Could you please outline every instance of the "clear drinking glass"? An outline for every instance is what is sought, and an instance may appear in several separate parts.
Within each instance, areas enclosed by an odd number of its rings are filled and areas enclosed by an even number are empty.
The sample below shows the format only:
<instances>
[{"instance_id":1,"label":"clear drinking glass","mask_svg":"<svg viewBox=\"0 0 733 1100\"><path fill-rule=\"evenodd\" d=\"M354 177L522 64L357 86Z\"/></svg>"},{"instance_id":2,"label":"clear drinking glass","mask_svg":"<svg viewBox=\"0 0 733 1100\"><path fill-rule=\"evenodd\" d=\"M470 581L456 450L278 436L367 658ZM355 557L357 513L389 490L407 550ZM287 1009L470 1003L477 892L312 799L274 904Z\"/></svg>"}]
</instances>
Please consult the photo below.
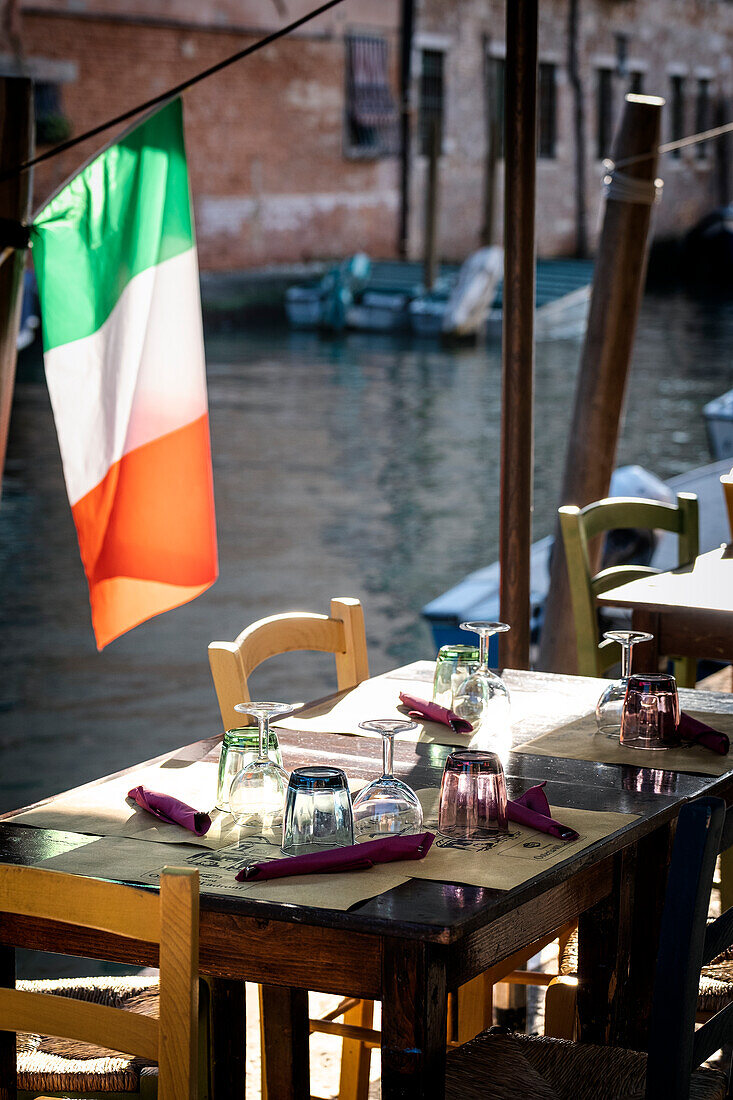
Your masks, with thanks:
<instances>
[{"instance_id":1,"label":"clear drinking glass","mask_svg":"<svg viewBox=\"0 0 733 1100\"><path fill-rule=\"evenodd\" d=\"M678 731L680 713L676 682L674 676L664 673L642 675L630 675L622 713L620 736L620 743L626 747L651 750L662 750L681 743Z\"/></svg>"},{"instance_id":2,"label":"clear drinking glass","mask_svg":"<svg viewBox=\"0 0 733 1100\"><path fill-rule=\"evenodd\" d=\"M508 830L506 784L502 765L498 756L491 751L469 750L455 750L447 756L442 780L439 805L439 833L457 839L477 840Z\"/></svg>"},{"instance_id":3,"label":"clear drinking glass","mask_svg":"<svg viewBox=\"0 0 733 1100\"><path fill-rule=\"evenodd\" d=\"M383 775L359 792L353 803L354 831L357 840L385 834L413 834L421 831L423 820L422 810L418 797L410 787L393 775L393 754L394 738L396 734L417 729L417 723L400 719L382 719L362 722L359 727L370 732L380 733L382 737L383 761Z\"/></svg>"},{"instance_id":4,"label":"clear drinking glass","mask_svg":"<svg viewBox=\"0 0 733 1100\"><path fill-rule=\"evenodd\" d=\"M269 724L271 716L284 714L294 709L289 704L267 701L236 704L235 708L238 712L255 716L258 721L258 756L238 773L232 781L229 793L230 811L239 824L266 827L272 825L275 817L282 811L289 776L282 767L269 758L268 751L270 733Z\"/></svg>"},{"instance_id":5,"label":"clear drinking glass","mask_svg":"<svg viewBox=\"0 0 733 1100\"><path fill-rule=\"evenodd\" d=\"M511 736L510 715L510 699L508 690L502 679L488 668L489 639L494 634L508 631L510 627L504 623L477 621L461 623L461 629L478 634L480 639L480 666L462 682L455 693L453 701L453 710L460 717L472 723L474 733L469 748L484 749L504 747Z\"/></svg>"},{"instance_id":6,"label":"clear drinking glass","mask_svg":"<svg viewBox=\"0 0 733 1100\"><path fill-rule=\"evenodd\" d=\"M287 790L283 826L282 850L293 855L354 844L353 814L347 778L344 772L338 768L325 766L310 766L296 769L291 773Z\"/></svg>"},{"instance_id":7,"label":"clear drinking glass","mask_svg":"<svg viewBox=\"0 0 733 1100\"><path fill-rule=\"evenodd\" d=\"M621 677L609 684L599 698L596 708L596 717L598 732L616 739L620 734L622 710L632 664L632 652L635 644L653 640L653 634L633 631L610 631L603 634L604 639L620 643L622 652L621 667Z\"/></svg>"},{"instance_id":8,"label":"clear drinking glass","mask_svg":"<svg viewBox=\"0 0 733 1100\"><path fill-rule=\"evenodd\" d=\"M216 803L217 808L229 812L229 793L233 779L244 767L258 757L259 743L258 729L254 726L246 726L225 731L219 762ZM269 734L268 757L281 767L283 762L276 731L271 730Z\"/></svg>"},{"instance_id":9,"label":"clear drinking glass","mask_svg":"<svg viewBox=\"0 0 733 1100\"><path fill-rule=\"evenodd\" d=\"M452 709L454 695L463 681L479 667L479 651L477 647L466 645L446 645L441 647L437 654L433 688L433 700L442 706Z\"/></svg>"}]
</instances>

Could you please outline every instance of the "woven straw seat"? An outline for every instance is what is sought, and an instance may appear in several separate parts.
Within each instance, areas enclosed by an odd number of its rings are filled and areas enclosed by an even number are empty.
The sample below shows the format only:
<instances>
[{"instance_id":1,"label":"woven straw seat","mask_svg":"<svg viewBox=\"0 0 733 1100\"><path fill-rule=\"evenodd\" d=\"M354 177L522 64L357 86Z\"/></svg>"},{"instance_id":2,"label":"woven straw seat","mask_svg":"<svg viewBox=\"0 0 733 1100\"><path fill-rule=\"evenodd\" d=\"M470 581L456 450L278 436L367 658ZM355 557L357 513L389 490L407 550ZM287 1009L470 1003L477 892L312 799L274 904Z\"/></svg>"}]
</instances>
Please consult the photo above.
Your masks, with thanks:
<instances>
[{"instance_id":1,"label":"woven straw seat","mask_svg":"<svg viewBox=\"0 0 733 1100\"><path fill-rule=\"evenodd\" d=\"M70 1039L19 1033L17 1037L17 1070L19 1091L40 1092L112 1093L117 1092L139 1092L141 1074L150 1063L141 1058L125 1054L111 1054L108 1050ZM158 1016L158 977L125 976L25 981L17 981L16 988L32 992L54 994L128 1010L151 1016Z\"/></svg>"},{"instance_id":2,"label":"woven straw seat","mask_svg":"<svg viewBox=\"0 0 733 1100\"><path fill-rule=\"evenodd\" d=\"M697 1009L699 1013L714 1014L733 1000L733 950L729 949L719 955L707 966L703 967L699 981ZM559 960L559 974L565 976L576 976L578 969L578 936L577 928L567 941Z\"/></svg>"},{"instance_id":3,"label":"woven straw seat","mask_svg":"<svg viewBox=\"0 0 733 1100\"><path fill-rule=\"evenodd\" d=\"M647 1055L619 1048L577 1044L564 1040L485 1032L473 1040L448 1055L445 1100L515 1100L520 1092L533 1100L644 1100ZM692 1074L690 1100L725 1100L727 1087L726 1076L715 1070L701 1069Z\"/></svg>"}]
</instances>

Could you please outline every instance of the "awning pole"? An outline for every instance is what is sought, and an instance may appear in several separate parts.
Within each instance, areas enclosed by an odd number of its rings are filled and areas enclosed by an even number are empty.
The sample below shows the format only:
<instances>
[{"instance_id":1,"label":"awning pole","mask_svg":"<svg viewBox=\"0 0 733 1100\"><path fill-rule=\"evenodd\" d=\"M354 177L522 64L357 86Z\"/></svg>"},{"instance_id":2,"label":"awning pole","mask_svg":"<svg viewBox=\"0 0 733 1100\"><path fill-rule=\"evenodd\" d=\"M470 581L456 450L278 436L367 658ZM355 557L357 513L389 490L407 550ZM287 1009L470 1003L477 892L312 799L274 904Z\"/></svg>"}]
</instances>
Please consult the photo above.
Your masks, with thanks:
<instances>
[{"instance_id":1,"label":"awning pole","mask_svg":"<svg viewBox=\"0 0 733 1100\"><path fill-rule=\"evenodd\" d=\"M530 566L533 454L536 124L538 0L510 0L506 6L504 247L502 423L500 531L500 595L501 619L511 625L511 631L501 637L501 665L528 669L530 638Z\"/></svg>"}]
</instances>

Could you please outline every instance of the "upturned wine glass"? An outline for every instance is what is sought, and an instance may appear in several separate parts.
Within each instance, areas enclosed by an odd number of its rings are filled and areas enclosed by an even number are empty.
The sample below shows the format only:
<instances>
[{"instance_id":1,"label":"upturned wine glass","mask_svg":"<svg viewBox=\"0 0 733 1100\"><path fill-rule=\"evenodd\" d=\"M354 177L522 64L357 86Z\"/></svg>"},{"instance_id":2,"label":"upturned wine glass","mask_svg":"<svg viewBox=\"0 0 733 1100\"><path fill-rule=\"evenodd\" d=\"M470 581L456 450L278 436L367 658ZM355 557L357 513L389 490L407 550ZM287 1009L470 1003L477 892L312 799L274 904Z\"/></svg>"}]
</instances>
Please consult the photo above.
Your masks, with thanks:
<instances>
[{"instance_id":1,"label":"upturned wine glass","mask_svg":"<svg viewBox=\"0 0 733 1100\"><path fill-rule=\"evenodd\" d=\"M272 701L260 701L236 704L235 711L257 717L259 732L259 746L257 758L246 765L233 779L229 793L229 809L239 824L265 827L272 824L275 818L283 809L289 774L267 755L270 736L269 723L271 716L285 714L293 709L291 705Z\"/></svg>"},{"instance_id":2,"label":"upturned wine glass","mask_svg":"<svg viewBox=\"0 0 733 1100\"><path fill-rule=\"evenodd\" d=\"M623 704L631 672L633 648L635 644L653 640L653 634L634 631L610 631L603 634L604 639L620 643L622 653L620 678L610 683L600 696L596 708L596 717L598 732L610 737L618 738L620 733Z\"/></svg>"},{"instance_id":3,"label":"upturned wine glass","mask_svg":"<svg viewBox=\"0 0 733 1100\"><path fill-rule=\"evenodd\" d=\"M489 639L495 634L508 631L510 627L506 624L498 622L474 621L461 623L461 629L478 634L480 639L480 665L460 685L454 695L453 710L460 717L472 723L474 734L469 747L473 749L491 749L505 743L510 736L510 701L509 692L503 680L489 668Z\"/></svg>"},{"instance_id":4,"label":"upturned wine glass","mask_svg":"<svg viewBox=\"0 0 733 1100\"><path fill-rule=\"evenodd\" d=\"M395 734L416 730L417 723L400 719L379 719L366 721L359 724L360 729L381 734L383 754L383 775L362 790L353 801L354 831L355 839L387 834L407 834L420 832L423 821L422 807L416 794L410 787L393 775L393 750Z\"/></svg>"}]
</instances>

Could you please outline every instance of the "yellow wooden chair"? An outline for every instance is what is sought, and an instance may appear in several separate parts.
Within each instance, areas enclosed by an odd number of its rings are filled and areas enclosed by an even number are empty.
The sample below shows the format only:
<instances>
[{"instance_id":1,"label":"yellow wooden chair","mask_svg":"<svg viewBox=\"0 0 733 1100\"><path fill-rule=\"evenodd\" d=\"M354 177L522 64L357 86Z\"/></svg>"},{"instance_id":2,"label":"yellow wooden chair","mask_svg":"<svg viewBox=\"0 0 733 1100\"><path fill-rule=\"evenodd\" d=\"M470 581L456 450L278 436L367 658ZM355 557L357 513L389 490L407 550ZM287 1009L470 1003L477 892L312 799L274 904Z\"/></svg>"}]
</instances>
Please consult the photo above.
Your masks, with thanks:
<instances>
[{"instance_id":1,"label":"yellow wooden chair","mask_svg":"<svg viewBox=\"0 0 733 1100\"><path fill-rule=\"evenodd\" d=\"M363 610L359 600L348 597L336 597L331 600L330 616L307 612L298 612L275 615L259 620L241 632L233 642L215 641L208 648L210 666L225 731L242 725L242 715L233 709L237 703L251 701L247 678L263 662L279 654L296 651L313 651L331 653L335 655L338 691L344 691L354 687L369 677Z\"/></svg>"},{"instance_id":2,"label":"yellow wooden chair","mask_svg":"<svg viewBox=\"0 0 733 1100\"><path fill-rule=\"evenodd\" d=\"M608 498L592 503L581 509L576 506L563 506L558 510L566 559L576 635L578 674L589 676L602 676L615 661L616 647L607 648L608 643L599 644L596 596L621 584L657 572L651 567L632 565L613 566L593 575L588 544L596 537L610 530L632 528L670 531L678 534L678 564L682 565L692 561L698 555L698 501L693 494L679 493L676 505L636 498ZM689 658L675 662L675 673L681 686L695 687L696 661Z\"/></svg>"},{"instance_id":3,"label":"yellow wooden chair","mask_svg":"<svg viewBox=\"0 0 733 1100\"><path fill-rule=\"evenodd\" d=\"M198 870L167 868L161 873L159 893L51 871L5 865L0 867L0 912L53 921L74 928L90 928L114 935L159 945L159 1015L151 1015L149 1001L134 1010L48 992L49 983L19 983L17 988L0 987L0 1031L19 1033L23 1038L60 1037L70 1041L70 1055L64 1056L64 1045L56 1045L48 1068L38 1056L38 1044L20 1042L17 1071L19 1096L35 1096L47 1100L47 1093L117 1096L156 1096L161 1100L198 1100ZM145 1072L145 1063L158 1063L158 1076ZM0 1082L12 1095L15 1082ZM64 941L60 932L59 947L63 951Z\"/></svg>"}]
</instances>

